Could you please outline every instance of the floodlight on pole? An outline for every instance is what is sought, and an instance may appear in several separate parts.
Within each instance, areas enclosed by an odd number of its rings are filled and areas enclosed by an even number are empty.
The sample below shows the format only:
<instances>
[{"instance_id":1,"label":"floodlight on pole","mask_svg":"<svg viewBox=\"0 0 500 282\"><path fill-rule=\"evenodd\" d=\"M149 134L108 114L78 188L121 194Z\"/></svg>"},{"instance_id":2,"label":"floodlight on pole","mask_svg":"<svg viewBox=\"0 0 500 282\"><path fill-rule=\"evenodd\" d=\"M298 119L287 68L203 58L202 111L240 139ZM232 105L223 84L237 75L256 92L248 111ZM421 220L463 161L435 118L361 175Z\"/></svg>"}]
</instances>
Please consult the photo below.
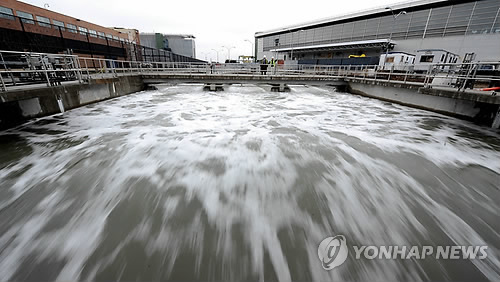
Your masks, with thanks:
<instances>
[{"instance_id":1,"label":"floodlight on pole","mask_svg":"<svg viewBox=\"0 0 500 282\"><path fill-rule=\"evenodd\" d=\"M251 55L254 59L255 61L254 50L254 43L251 41L247 39L246 39L243 41L248 42L251 44L251 49L252 47L251 51Z\"/></svg>"},{"instance_id":2,"label":"floodlight on pole","mask_svg":"<svg viewBox=\"0 0 500 282\"><path fill-rule=\"evenodd\" d=\"M396 24L396 20L400 15L404 15L408 12L404 11L400 11L397 15L395 15L393 10L391 7L387 7L384 9L389 10L390 10L393 17L393 24L391 28L391 32L388 40L386 48L386 52L383 64L384 71L385 70L386 60L387 62L388 51L391 44L394 27Z\"/></svg>"},{"instance_id":3,"label":"floodlight on pole","mask_svg":"<svg viewBox=\"0 0 500 282\"><path fill-rule=\"evenodd\" d=\"M237 47L231 46L233 47L230 47L222 46L222 47L227 49L228 51L228 58L229 62L231 59L230 54L230 50Z\"/></svg>"},{"instance_id":4,"label":"floodlight on pole","mask_svg":"<svg viewBox=\"0 0 500 282\"><path fill-rule=\"evenodd\" d=\"M217 63L219 63L219 51L215 49L210 49L214 51L215 51L217 55L216 60L217 58Z\"/></svg>"}]
</instances>

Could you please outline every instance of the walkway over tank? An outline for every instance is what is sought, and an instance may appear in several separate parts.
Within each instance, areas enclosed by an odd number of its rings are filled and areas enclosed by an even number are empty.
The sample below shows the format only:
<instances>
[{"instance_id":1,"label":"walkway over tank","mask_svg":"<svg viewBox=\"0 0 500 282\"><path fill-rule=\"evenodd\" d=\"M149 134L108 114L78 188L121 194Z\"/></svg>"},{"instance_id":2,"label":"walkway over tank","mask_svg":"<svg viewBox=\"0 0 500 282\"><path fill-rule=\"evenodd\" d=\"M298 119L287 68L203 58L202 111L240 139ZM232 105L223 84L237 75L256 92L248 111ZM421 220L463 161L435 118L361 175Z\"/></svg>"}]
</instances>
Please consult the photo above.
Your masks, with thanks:
<instances>
[{"instance_id":1,"label":"walkway over tank","mask_svg":"<svg viewBox=\"0 0 500 282\"><path fill-rule=\"evenodd\" d=\"M150 84L169 83L173 82L178 83L205 83L228 84L250 83L255 84L309 84L322 85L343 86L347 84L341 76L311 75L268 75L246 74L209 74L195 73L191 74L160 72L151 72L149 73L142 73L141 76L145 84Z\"/></svg>"}]
</instances>

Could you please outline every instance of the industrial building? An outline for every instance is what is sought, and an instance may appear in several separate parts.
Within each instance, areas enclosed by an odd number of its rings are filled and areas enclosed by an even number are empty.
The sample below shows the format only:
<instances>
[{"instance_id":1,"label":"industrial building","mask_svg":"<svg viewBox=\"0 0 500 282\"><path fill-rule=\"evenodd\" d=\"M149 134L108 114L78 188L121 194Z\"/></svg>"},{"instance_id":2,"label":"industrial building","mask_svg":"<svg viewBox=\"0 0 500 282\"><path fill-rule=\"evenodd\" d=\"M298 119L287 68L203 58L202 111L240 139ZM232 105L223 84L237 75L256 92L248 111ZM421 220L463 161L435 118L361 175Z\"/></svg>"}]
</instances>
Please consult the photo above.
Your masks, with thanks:
<instances>
[{"instance_id":1,"label":"industrial building","mask_svg":"<svg viewBox=\"0 0 500 282\"><path fill-rule=\"evenodd\" d=\"M461 60L468 53L475 53L475 61L500 61L500 0L464 1L422 0L393 5L301 24L255 33L255 47L258 60L265 55L285 60L285 63L314 64L378 64L380 55L389 51L416 54L418 50L442 49L457 54ZM348 57L361 56L357 58Z\"/></svg>"},{"instance_id":2,"label":"industrial building","mask_svg":"<svg viewBox=\"0 0 500 282\"><path fill-rule=\"evenodd\" d=\"M26 51L56 53L66 52L69 50L76 54L102 58L124 59L128 58L125 46L127 43L127 34L108 28L32 5L18 1L12 0L5 0L0 3L0 49L12 51Z\"/></svg>"},{"instance_id":3,"label":"industrial building","mask_svg":"<svg viewBox=\"0 0 500 282\"><path fill-rule=\"evenodd\" d=\"M127 37L128 42L132 42L131 43L140 45L141 44L139 35L139 31L136 29L125 28L119 27L112 27L112 29L128 36Z\"/></svg>"},{"instance_id":4,"label":"industrial building","mask_svg":"<svg viewBox=\"0 0 500 282\"><path fill-rule=\"evenodd\" d=\"M43 8L15 0L1 0L0 5L0 50L11 51L20 51L50 53L68 53L86 57L139 61L160 61L167 62L174 61L187 62L200 61L190 57L184 56L163 50L141 46L138 31L134 29L112 28L105 27Z\"/></svg>"},{"instance_id":5,"label":"industrial building","mask_svg":"<svg viewBox=\"0 0 500 282\"><path fill-rule=\"evenodd\" d=\"M196 58L195 42L195 38L193 35L173 34L151 33L140 33L140 38L143 45L151 48L155 48L167 50L177 54L191 58Z\"/></svg>"}]
</instances>

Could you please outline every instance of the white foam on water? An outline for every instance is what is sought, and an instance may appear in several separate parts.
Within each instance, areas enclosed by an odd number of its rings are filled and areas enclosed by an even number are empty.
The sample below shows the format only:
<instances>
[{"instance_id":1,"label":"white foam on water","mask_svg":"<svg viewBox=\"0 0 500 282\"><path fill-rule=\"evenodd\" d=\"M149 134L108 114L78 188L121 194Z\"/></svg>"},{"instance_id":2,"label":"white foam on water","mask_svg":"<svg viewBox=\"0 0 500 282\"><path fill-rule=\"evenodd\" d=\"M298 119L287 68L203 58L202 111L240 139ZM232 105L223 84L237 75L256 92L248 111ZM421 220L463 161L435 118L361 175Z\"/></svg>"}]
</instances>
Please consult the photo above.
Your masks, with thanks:
<instances>
[{"instance_id":1,"label":"white foam on water","mask_svg":"<svg viewBox=\"0 0 500 282\"><path fill-rule=\"evenodd\" d=\"M265 87L232 85L221 92L203 92L200 85L161 86L159 91L147 91L69 111L60 118L62 122L43 124L33 123L25 127L43 129L40 133L18 128L6 132L24 137L32 151L0 170L0 185L9 192L0 202L0 220L5 223L0 236L0 275L7 280L13 279L28 256L35 256L38 262L55 258L63 263L56 276L60 280L94 279L119 259L132 259L120 255L132 241L144 242L147 256L160 252L165 259L165 273L170 276L174 271L174 263L189 250L194 252L204 249L210 231L216 238L214 257L231 266L241 262L241 268L228 270L226 280L240 280L249 277L265 278L267 255L279 281L290 281L296 271L291 268L290 255L294 252L281 241L280 232L295 229L295 243L307 251L298 259L314 280L396 280L400 279L425 280L418 262L403 266L398 260L365 262L347 260L351 266L326 273L317 259L317 247L323 238L337 233L349 235L351 242L406 245L418 243L418 236L429 238L438 237L422 221L417 210L422 209L433 217L443 233L456 244L488 244L483 230L477 230L461 217L458 210L434 198L430 189L391 160L398 154L415 155L444 170L450 167L463 168L473 165L500 175L498 135L475 125L436 114L333 91L329 88L294 86L290 93L271 93ZM109 217L125 202L138 194L152 195L161 200L153 210L161 210L162 219L155 218L144 210L140 222L117 239L113 251L89 261L109 235L106 227L120 228ZM492 250L486 260L472 262L489 279L499 279L498 251ZM459 190L472 205L480 203L471 187L463 185ZM481 202L481 206L492 214L500 213L497 201ZM199 273L207 263L200 254L193 263L194 272ZM469 129L494 141L485 141L462 134ZM49 223L60 215L68 220L55 228ZM15 213L16 206L22 210L11 220L6 213ZM157 220L162 222L159 231L152 232ZM234 241L241 231L244 242ZM147 184L131 189L139 180ZM82 278L82 270L88 266L86 276Z\"/></svg>"}]
</instances>

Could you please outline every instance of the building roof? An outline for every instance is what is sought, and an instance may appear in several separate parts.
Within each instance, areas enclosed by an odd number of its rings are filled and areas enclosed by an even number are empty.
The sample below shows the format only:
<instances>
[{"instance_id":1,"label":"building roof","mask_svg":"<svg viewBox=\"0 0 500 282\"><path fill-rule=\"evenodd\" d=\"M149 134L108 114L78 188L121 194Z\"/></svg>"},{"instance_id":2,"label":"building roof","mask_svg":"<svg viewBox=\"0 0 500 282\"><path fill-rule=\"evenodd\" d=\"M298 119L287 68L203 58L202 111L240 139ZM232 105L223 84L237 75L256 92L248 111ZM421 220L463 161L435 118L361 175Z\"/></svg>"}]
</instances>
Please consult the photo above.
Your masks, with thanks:
<instances>
[{"instance_id":1,"label":"building roof","mask_svg":"<svg viewBox=\"0 0 500 282\"><path fill-rule=\"evenodd\" d=\"M419 49L421 50L417 50L417 52L426 52L431 51L429 52L435 51L444 52L452 54L458 56L458 54L453 53L449 51L442 49Z\"/></svg>"},{"instance_id":2,"label":"building roof","mask_svg":"<svg viewBox=\"0 0 500 282\"><path fill-rule=\"evenodd\" d=\"M138 30L133 28L129 28L117 27L107 27L109 28L117 30L133 31L138 32Z\"/></svg>"},{"instance_id":3,"label":"building roof","mask_svg":"<svg viewBox=\"0 0 500 282\"><path fill-rule=\"evenodd\" d=\"M275 52L284 52L294 50L292 51L297 51L315 49L343 49L363 47L377 47L384 46L388 43L389 39L377 39L373 40L355 41L338 43L324 44L307 46L295 47L280 48L269 50ZM390 42L395 45L398 44L392 39Z\"/></svg>"},{"instance_id":4,"label":"building roof","mask_svg":"<svg viewBox=\"0 0 500 282\"><path fill-rule=\"evenodd\" d=\"M166 34L155 32L141 32L140 35L152 35L161 34L162 36L169 37L179 37L189 39L195 39L195 37L194 35L186 34Z\"/></svg>"},{"instance_id":5,"label":"building roof","mask_svg":"<svg viewBox=\"0 0 500 282\"><path fill-rule=\"evenodd\" d=\"M266 31L256 32L254 37L262 37L268 35L279 33L289 32L318 25L326 24L353 19L361 17L384 13L391 14L386 8L388 5L376 8L372 8L357 12L322 19L303 23L274 29ZM407 1L390 5L391 8L394 12L407 9L419 7L420 6L436 4L444 2L448 2L450 5L454 4L454 1L444 0L419 0L417 1Z\"/></svg>"},{"instance_id":6,"label":"building roof","mask_svg":"<svg viewBox=\"0 0 500 282\"><path fill-rule=\"evenodd\" d=\"M408 55L415 56L415 54L407 53L409 52L399 51L393 51L386 53L389 55L403 54ZM385 54L380 54L383 55L385 56Z\"/></svg>"},{"instance_id":7,"label":"building roof","mask_svg":"<svg viewBox=\"0 0 500 282\"><path fill-rule=\"evenodd\" d=\"M180 37L189 39L190 38L194 39L195 37L194 35L186 34L164 34L164 36L169 37Z\"/></svg>"}]
</instances>

